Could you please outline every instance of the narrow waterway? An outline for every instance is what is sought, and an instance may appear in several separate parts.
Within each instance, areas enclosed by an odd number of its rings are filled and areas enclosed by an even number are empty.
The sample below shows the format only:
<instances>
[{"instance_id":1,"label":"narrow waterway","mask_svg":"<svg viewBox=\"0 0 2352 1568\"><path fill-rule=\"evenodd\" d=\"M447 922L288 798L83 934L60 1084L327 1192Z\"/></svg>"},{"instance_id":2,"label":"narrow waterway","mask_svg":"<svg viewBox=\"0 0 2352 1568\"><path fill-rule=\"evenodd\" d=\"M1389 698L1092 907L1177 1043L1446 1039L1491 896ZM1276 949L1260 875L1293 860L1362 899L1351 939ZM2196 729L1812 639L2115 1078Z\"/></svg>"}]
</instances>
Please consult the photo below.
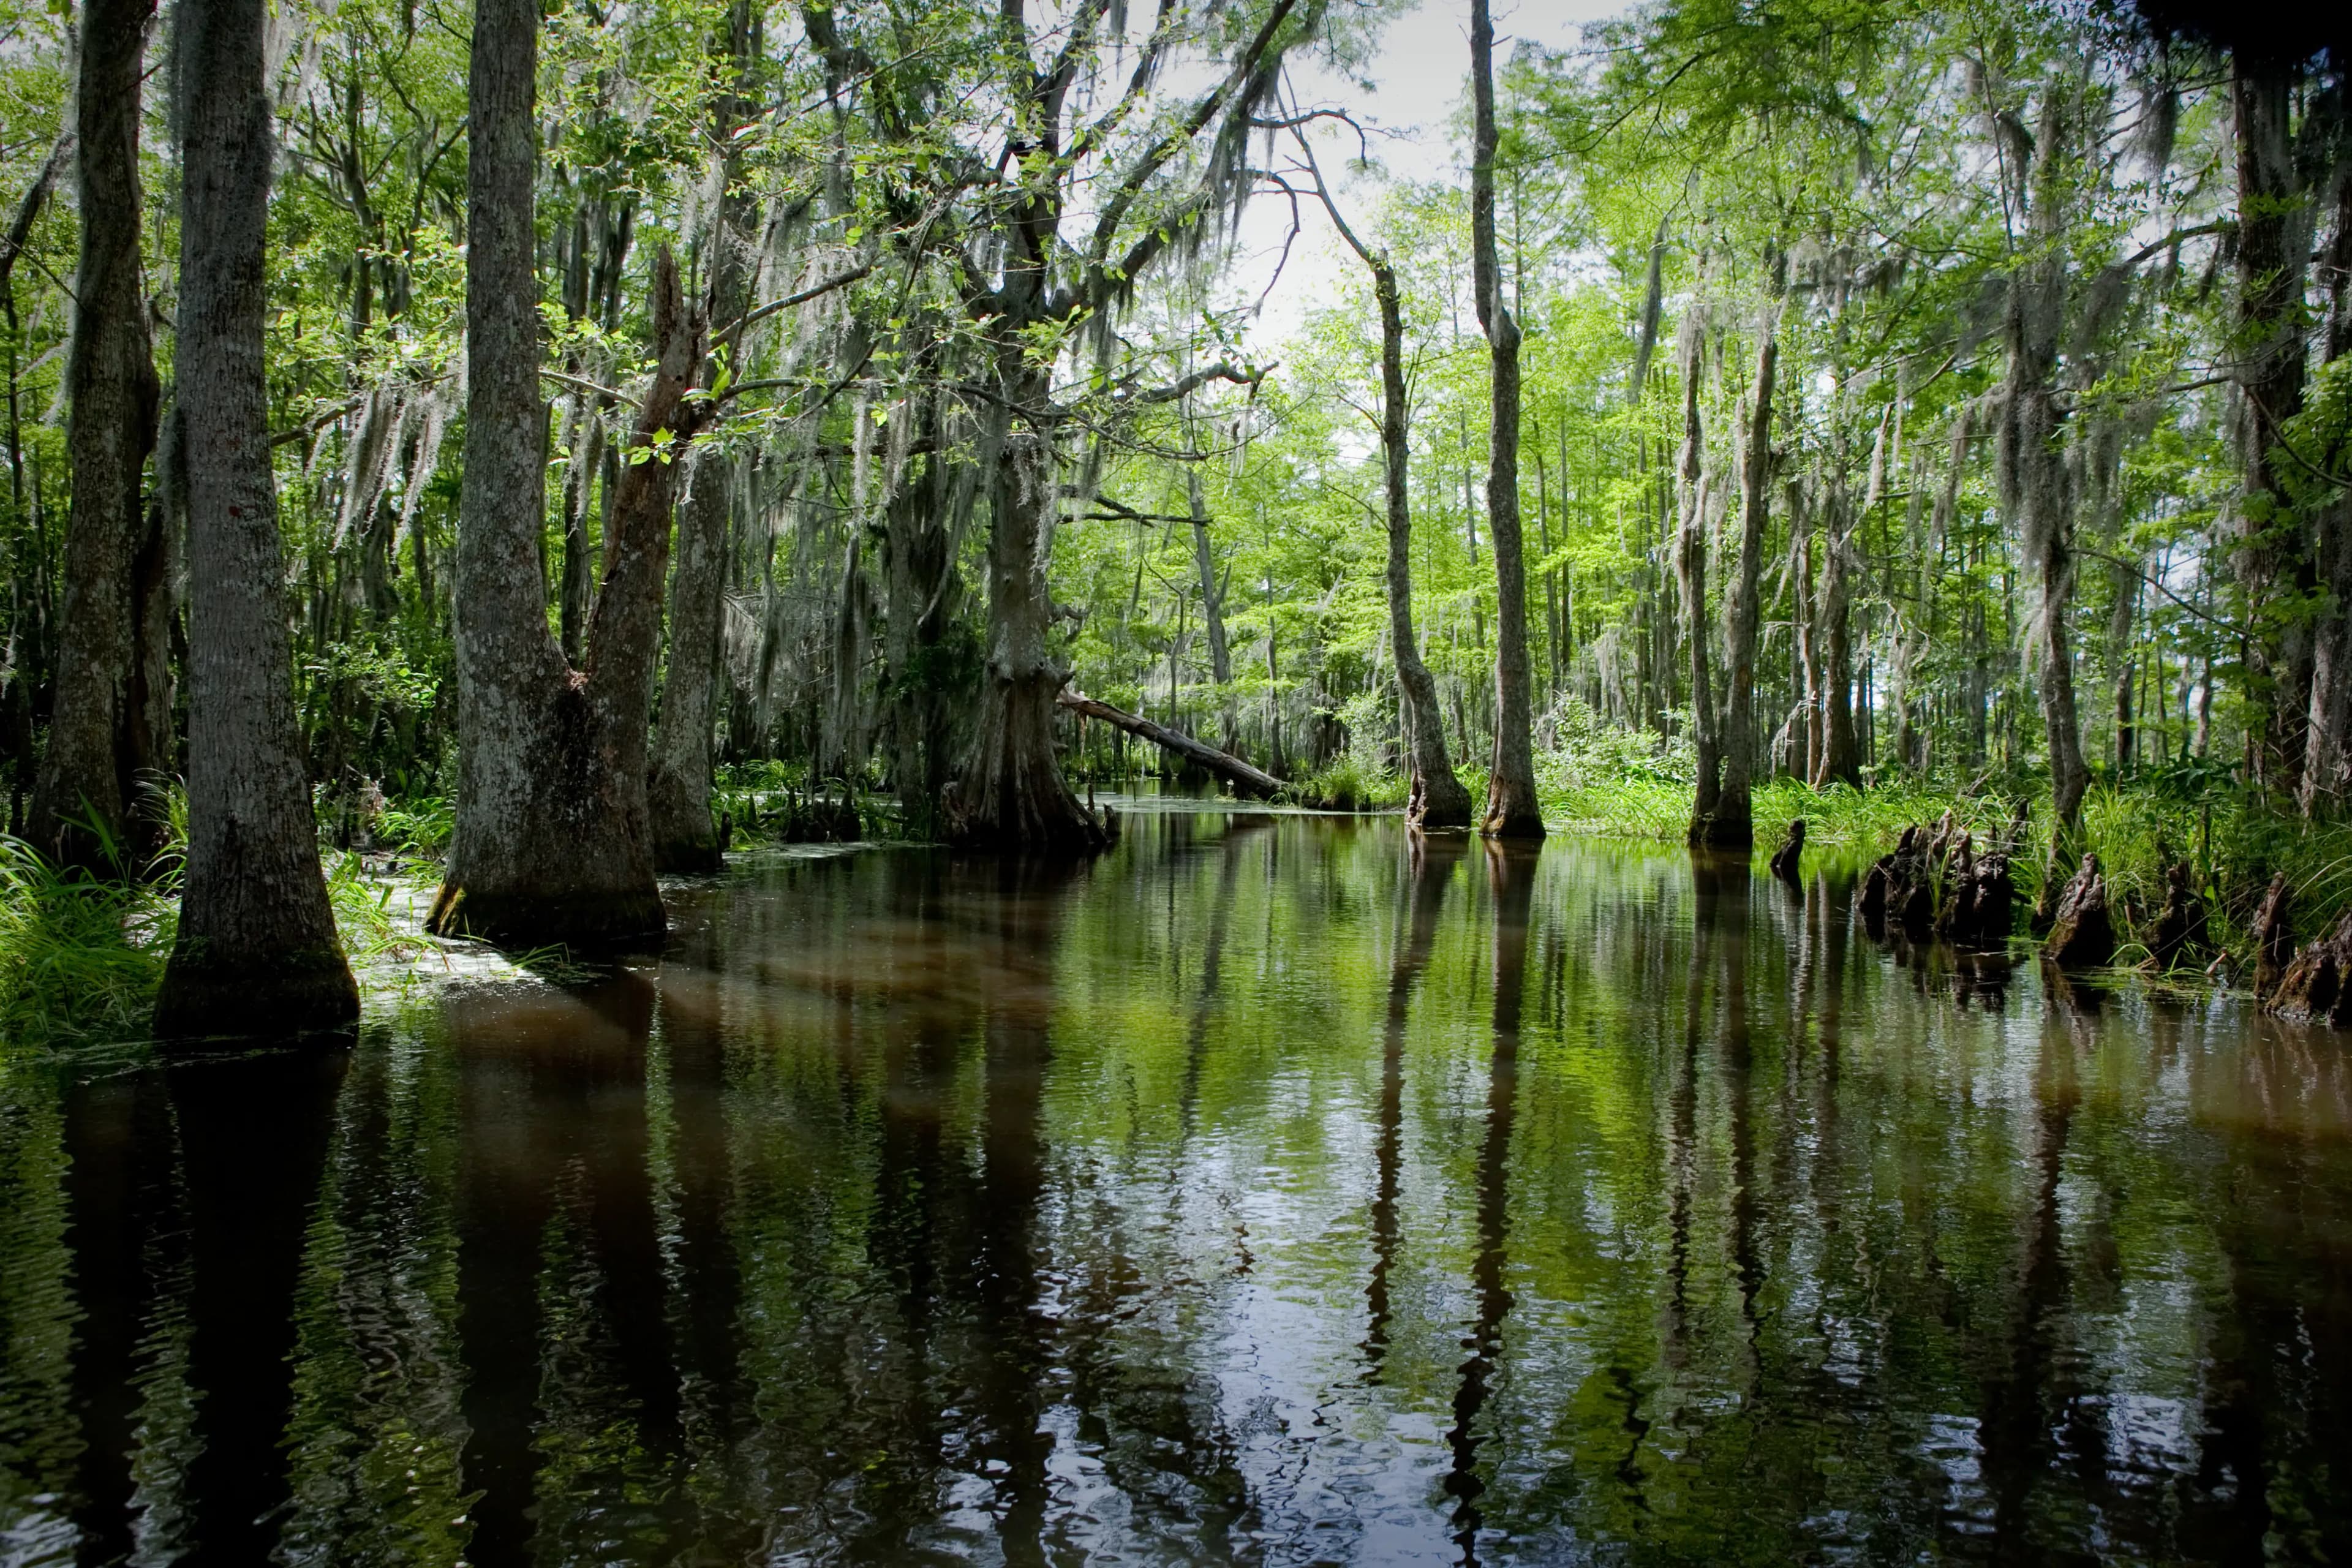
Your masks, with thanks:
<instances>
[{"instance_id":1,"label":"narrow waterway","mask_svg":"<svg viewBox=\"0 0 2352 1568\"><path fill-rule=\"evenodd\" d=\"M43 1060L0 1066L0 1563L1292 1563L2342 1561L2352 1542L2352 1074L2342 1037L2273 1026L2233 1001L2059 986L2025 966L1874 946L1831 875L1797 889L1680 852L1572 840L1514 853L1456 838L1412 847L1395 821L1139 809L1110 857L1059 874L898 848L748 858L721 880L673 889L669 949L599 980L450 987L373 1017L353 1050L144 1067Z\"/></svg>"}]
</instances>

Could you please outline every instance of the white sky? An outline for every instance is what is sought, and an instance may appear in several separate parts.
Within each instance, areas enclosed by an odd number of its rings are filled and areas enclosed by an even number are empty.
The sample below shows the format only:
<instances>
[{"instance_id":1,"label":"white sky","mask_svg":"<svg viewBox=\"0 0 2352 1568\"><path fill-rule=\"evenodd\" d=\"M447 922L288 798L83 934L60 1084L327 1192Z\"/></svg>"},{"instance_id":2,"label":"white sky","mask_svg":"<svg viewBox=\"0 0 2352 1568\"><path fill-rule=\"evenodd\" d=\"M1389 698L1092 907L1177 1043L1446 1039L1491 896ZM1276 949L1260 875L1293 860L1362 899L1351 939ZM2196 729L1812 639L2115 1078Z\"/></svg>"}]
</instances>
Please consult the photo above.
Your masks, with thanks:
<instances>
[{"instance_id":1,"label":"white sky","mask_svg":"<svg viewBox=\"0 0 2352 1568\"><path fill-rule=\"evenodd\" d=\"M1467 0L1424 0L1416 9L1391 23L1367 71L1377 90L1367 96L1354 83L1311 66L1293 69L1290 84L1301 106L1346 106L1362 122L1399 134L1375 139L1373 156L1399 178L1420 181L1465 174L1447 132L1456 104L1465 100L1469 59ZM1301 204L1305 226L1252 334L1254 349L1263 354L1298 328L1307 310L1329 294L1336 279L1359 264L1332 233L1318 207ZM1520 38L1559 48L1577 43L1581 25L1629 8L1628 0L1494 0L1498 63ZM1255 297L1272 274L1290 224L1289 204L1276 195L1254 198L1243 218L1232 285L1238 295ZM1339 126L1318 136L1317 155L1352 223L1370 212L1378 181L1354 175L1343 166L1357 146L1353 132Z\"/></svg>"}]
</instances>

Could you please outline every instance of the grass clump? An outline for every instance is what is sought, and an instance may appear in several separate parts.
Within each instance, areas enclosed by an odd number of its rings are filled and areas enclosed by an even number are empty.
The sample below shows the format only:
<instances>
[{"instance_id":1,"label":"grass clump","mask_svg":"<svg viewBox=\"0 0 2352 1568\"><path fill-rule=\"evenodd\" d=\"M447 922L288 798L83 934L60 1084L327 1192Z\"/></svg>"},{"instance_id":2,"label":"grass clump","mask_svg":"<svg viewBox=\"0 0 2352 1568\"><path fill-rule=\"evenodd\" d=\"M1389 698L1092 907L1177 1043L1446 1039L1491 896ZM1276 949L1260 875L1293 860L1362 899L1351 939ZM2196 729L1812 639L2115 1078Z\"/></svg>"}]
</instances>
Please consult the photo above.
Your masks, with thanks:
<instances>
[{"instance_id":1,"label":"grass clump","mask_svg":"<svg viewBox=\"0 0 2352 1568\"><path fill-rule=\"evenodd\" d=\"M1582 700L1569 697L1545 716L1535 759L1538 799L1547 825L1563 831L1679 842L1686 837L1691 812L1696 765L1688 745L1651 731L1612 725ZM1474 791L1474 800L1483 800L1483 791Z\"/></svg>"},{"instance_id":2,"label":"grass clump","mask_svg":"<svg viewBox=\"0 0 2352 1568\"><path fill-rule=\"evenodd\" d=\"M1403 805L1409 783L1402 774L1369 768L1351 753L1343 753L1316 774L1290 785L1286 793L1293 803L1308 808L1335 811L1366 811Z\"/></svg>"},{"instance_id":3,"label":"grass clump","mask_svg":"<svg viewBox=\"0 0 2352 1568\"><path fill-rule=\"evenodd\" d=\"M145 1029L176 926L176 886L101 881L78 870L60 872L21 839L0 835L0 1037L11 1046L42 1047L120 1037Z\"/></svg>"},{"instance_id":4,"label":"grass clump","mask_svg":"<svg viewBox=\"0 0 2352 1568\"><path fill-rule=\"evenodd\" d=\"M172 813L172 837L142 879L100 879L78 869L59 870L24 840L0 835L0 1049L51 1049L144 1036L176 931L181 858L184 844L184 815ZM422 931L418 911L431 893L429 880L370 877L357 855L327 853L326 884L341 943L352 964L375 981L405 984L422 973L417 963L435 950Z\"/></svg>"}]
</instances>

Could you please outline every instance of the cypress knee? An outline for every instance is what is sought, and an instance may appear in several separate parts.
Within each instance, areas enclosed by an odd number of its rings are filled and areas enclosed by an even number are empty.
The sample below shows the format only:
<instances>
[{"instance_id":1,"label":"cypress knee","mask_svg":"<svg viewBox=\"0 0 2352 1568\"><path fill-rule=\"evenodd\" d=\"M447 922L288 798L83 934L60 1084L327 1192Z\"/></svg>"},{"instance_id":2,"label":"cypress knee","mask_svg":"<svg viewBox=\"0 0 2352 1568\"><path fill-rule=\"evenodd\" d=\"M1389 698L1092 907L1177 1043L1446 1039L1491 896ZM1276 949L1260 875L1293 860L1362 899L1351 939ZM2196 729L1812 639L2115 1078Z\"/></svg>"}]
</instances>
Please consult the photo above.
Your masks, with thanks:
<instances>
[{"instance_id":1,"label":"cypress knee","mask_svg":"<svg viewBox=\"0 0 2352 1568\"><path fill-rule=\"evenodd\" d=\"M2292 1022L2352 1025L2352 986L2346 983L2352 974L2352 914L2347 914L2327 937L2309 943L2296 955L2264 1002L2265 1010Z\"/></svg>"},{"instance_id":2,"label":"cypress knee","mask_svg":"<svg viewBox=\"0 0 2352 1568\"><path fill-rule=\"evenodd\" d=\"M1805 819L1799 817L1789 822L1782 842L1770 858L1769 868L1773 876L1792 884L1800 879L1801 856L1807 831Z\"/></svg>"},{"instance_id":3,"label":"cypress knee","mask_svg":"<svg viewBox=\"0 0 2352 1568\"><path fill-rule=\"evenodd\" d=\"M2260 906L2254 925L2255 954L2254 989L2257 996L2267 1000L2277 987L2291 961L2293 952L2292 910L2293 895L2285 873L2275 874Z\"/></svg>"},{"instance_id":4,"label":"cypress knee","mask_svg":"<svg viewBox=\"0 0 2352 1568\"><path fill-rule=\"evenodd\" d=\"M2095 854L2085 853L2074 877L2060 894L2044 954L2063 969L2095 967L2108 963L2114 957L2116 942L2105 884Z\"/></svg>"}]
</instances>

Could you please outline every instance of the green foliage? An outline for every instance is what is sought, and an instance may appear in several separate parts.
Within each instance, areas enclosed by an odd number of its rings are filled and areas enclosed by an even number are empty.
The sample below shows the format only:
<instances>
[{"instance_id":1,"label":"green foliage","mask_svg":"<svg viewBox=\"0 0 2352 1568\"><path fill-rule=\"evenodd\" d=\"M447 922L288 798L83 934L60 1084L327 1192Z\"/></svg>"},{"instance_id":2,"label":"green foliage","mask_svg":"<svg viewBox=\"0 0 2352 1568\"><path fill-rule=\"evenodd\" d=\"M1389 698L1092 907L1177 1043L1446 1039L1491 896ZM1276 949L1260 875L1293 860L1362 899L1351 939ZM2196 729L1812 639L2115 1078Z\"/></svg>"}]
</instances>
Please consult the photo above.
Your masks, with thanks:
<instances>
[{"instance_id":1,"label":"green foliage","mask_svg":"<svg viewBox=\"0 0 2352 1568\"><path fill-rule=\"evenodd\" d=\"M178 868L185 845L184 805L174 792L172 837L142 879L97 879L78 870L60 872L22 840L0 835L0 1054L20 1047L39 1050L142 1037L176 931ZM371 874L359 856L329 853L325 882L345 953L369 990L400 989L438 970L438 952L421 932L421 913L434 885L429 867L395 876Z\"/></svg>"},{"instance_id":2,"label":"green foliage","mask_svg":"<svg viewBox=\"0 0 2352 1568\"><path fill-rule=\"evenodd\" d=\"M1291 788L1291 797L1302 805L1322 810L1354 812L1402 805L1405 801L1408 781L1400 773L1370 771L1352 754L1347 754Z\"/></svg>"},{"instance_id":3,"label":"green foliage","mask_svg":"<svg viewBox=\"0 0 2352 1568\"><path fill-rule=\"evenodd\" d=\"M379 846L422 856L437 857L445 852L454 827L454 804L444 796L427 795L389 801L377 817L371 834Z\"/></svg>"},{"instance_id":4,"label":"green foliage","mask_svg":"<svg viewBox=\"0 0 2352 1568\"><path fill-rule=\"evenodd\" d=\"M155 884L98 880L76 872L60 874L22 840L0 837L0 1038L12 1047L46 1047L127 1036L144 1029L175 927L176 907L166 888Z\"/></svg>"},{"instance_id":5,"label":"green foliage","mask_svg":"<svg viewBox=\"0 0 2352 1568\"><path fill-rule=\"evenodd\" d=\"M2209 901L2212 939L2242 973L2252 963L2250 925L2273 875L2284 874L2293 891L2295 931L2306 940L2329 931L2352 907L2352 822L2308 822L2281 814L2264 798L2236 784L2222 767L2150 770L2095 784L2084 802L2084 847L2098 855L2113 901L2126 930L2141 928L2163 907L2168 867L2186 859L2192 868L2192 887ZM2012 869L2021 900L2036 899L2048 861L2052 826L2045 786L1972 791L1929 780L1898 780L1862 791L1841 785L1819 791L1782 776L1759 784L1754 795L1755 852L1759 859L1780 842L1791 818L1806 820L1809 864L1832 864L1851 872L1893 847L1906 826L1934 826L1947 815L1981 846L2008 837L2022 805L2030 816ZM1538 773L1547 824L1558 831L1670 842L1685 838L1692 812L1692 789L1636 761L1616 770L1575 766L1565 752L1538 753Z\"/></svg>"}]
</instances>

